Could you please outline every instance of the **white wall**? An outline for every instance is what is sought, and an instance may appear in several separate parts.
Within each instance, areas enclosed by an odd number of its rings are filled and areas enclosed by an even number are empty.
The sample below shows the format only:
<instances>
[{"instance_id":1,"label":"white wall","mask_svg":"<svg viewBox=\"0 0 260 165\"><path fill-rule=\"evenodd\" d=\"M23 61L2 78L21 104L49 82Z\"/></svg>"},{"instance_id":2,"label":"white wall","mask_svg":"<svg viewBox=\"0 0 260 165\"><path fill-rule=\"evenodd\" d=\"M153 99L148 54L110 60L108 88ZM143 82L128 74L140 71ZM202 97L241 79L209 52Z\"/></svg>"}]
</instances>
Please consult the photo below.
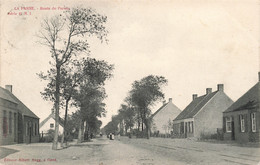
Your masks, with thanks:
<instances>
[{"instance_id":1,"label":"white wall","mask_svg":"<svg viewBox=\"0 0 260 165\"><path fill-rule=\"evenodd\" d=\"M43 131L43 133L48 133L46 132L50 129L53 129L54 131L55 127L55 120L52 118L50 118L40 129L40 133L41 135ZM63 132L63 128L60 124L59 126L59 134L62 134ZM50 124L54 124L54 127L52 128L50 128Z\"/></svg>"},{"instance_id":2,"label":"white wall","mask_svg":"<svg viewBox=\"0 0 260 165\"><path fill-rule=\"evenodd\" d=\"M171 102L169 102L169 103L153 117L153 122L152 127L154 127L155 127L157 131L158 129L160 133L164 134L166 133L164 128L163 127L164 125L168 125L168 121L170 120L171 121L177 117L181 111L178 107L177 107ZM172 127L169 131L169 134L172 129ZM154 129L152 128L152 132L154 132Z\"/></svg>"}]
</instances>

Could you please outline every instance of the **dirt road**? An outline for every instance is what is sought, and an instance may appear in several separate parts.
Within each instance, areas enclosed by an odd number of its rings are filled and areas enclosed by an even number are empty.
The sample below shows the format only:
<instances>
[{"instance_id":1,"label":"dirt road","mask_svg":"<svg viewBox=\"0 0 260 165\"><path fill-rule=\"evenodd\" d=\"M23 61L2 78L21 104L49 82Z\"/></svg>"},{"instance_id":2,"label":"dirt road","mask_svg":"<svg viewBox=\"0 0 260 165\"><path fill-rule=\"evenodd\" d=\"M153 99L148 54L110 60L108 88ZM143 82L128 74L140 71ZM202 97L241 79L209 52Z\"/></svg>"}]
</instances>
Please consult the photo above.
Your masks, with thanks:
<instances>
[{"instance_id":1,"label":"dirt road","mask_svg":"<svg viewBox=\"0 0 260 165\"><path fill-rule=\"evenodd\" d=\"M125 137L121 137L120 140L116 139L112 141L105 138L94 139L93 142L89 142L71 146L69 148L55 151L51 150L51 143L23 144L4 146L4 149L13 150L17 152L10 152L11 154L5 157L0 160L0 164L54 164L78 164L101 165L159 165L163 164L167 165L198 164L224 164L257 165L260 160L259 148L255 148L231 146L224 144L215 144L191 141L184 139L173 139L153 138L149 140L145 139L129 139Z\"/></svg>"}]
</instances>

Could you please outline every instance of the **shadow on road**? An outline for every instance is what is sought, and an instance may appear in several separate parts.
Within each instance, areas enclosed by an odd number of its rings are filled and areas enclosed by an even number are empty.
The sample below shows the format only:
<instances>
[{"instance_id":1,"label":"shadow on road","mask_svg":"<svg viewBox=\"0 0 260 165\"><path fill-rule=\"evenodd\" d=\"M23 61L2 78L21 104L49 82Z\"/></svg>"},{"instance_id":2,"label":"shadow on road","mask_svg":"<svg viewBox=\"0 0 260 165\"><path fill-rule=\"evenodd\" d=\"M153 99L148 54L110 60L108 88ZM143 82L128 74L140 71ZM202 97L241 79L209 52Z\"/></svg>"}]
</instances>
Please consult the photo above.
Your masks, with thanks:
<instances>
[{"instance_id":1,"label":"shadow on road","mask_svg":"<svg viewBox=\"0 0 260 165\"><path fill-rule=\"evenodd\" d=\"M16 150L3 147L0 147L0 159L4 158L9 155L15 153L20 151L18 150Z\"/></svg>"}]
</instances>

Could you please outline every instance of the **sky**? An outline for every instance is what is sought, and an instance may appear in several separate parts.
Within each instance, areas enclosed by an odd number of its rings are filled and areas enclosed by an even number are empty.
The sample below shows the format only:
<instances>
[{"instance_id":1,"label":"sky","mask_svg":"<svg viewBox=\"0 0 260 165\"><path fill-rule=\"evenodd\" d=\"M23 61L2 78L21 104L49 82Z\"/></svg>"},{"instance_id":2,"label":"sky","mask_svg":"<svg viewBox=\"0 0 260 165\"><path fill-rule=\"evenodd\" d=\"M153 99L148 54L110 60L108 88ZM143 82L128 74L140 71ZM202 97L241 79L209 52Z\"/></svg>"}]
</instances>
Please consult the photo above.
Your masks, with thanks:
<instances>
[{"instance_id":1,"label":"sky","mask_svg":"<svg viewBox=\"0 0 260 165\"><path fill-rule=\"evenodd\" d=\"M192 101L192 94L204 95L207 88L212 88L214 92L219 84L224 84L224 91L234 102L258 81L260 50L260 2L255 0L244 1L240 0L218 1L209 0L187 1L129 1L120 0L104 1L58 1L54 3L48 0L44 1L18 1L1 1L1 13L0 78L0 84L3 88L7 84L13 85L13 93L39 117L41 121L49 115L53 104L43 100L40 94L47 82L40 81L36 74L49 68L50 54L47 48L39 44L36 35L40 29L42 18L51 17L62 12L58 7L66 7L70 8L80 6L94 8L98 13L108 16L108 21L105 27L109 30L108 43L101 43L95 38L89 38L91 57L104 60L115 65L113 78L106 82L106 91L108 96L105 101L107 113L106 117L102 118L103 126L111 120L111 116L116 114L131 87L133 82L151 74L163 76L168 80L168 85L163 88L166 100L172 98L174 104L182 110ZM23 10L14 10L19 7L35 7L34 11L28 11L32 15L7 15L8 12L27 12ZM56 7L57 10L39 10L40 7ZM151 109L154 112L163 104L159 102ZM62 117L65 111L60 111Z\"/></svg>"}]
</instances>

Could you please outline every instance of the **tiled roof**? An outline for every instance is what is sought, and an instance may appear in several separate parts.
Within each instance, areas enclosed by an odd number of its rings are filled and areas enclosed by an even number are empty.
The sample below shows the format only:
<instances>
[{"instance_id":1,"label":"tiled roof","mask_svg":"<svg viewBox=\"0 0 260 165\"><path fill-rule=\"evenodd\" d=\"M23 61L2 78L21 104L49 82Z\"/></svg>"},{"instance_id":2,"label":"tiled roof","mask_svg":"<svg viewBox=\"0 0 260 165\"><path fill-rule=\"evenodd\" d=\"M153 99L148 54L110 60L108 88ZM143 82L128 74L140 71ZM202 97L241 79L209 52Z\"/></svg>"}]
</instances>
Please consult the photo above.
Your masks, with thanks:
<instances>
[{"instance_id":1,"label":"tiled roof","mask_svg":"<svg viewBox=\"0 0 260 165\"><path fill-rule=\"evenodd\" d=\"M1 87L1 91L2 91L4 90L6 94L18 104L18 106L17 106L19 111L24 115L27 116L39 119L39 117L34 114L31 110L18 99L14 94L7 90Z\"/></svg>"},{"instance_id":2,"label":"tiled roof","mask_svg":"<svg viewBox=\"0 0 260 165\"><path fill-rule=\"evenodd\" d=\"M0 98L7 100L14 103L18 104L9 94L7 90L1 87L0 88Z\"/></svg>"},{"instance_id":3,"label":"tiled roof","mask_svg":"<svg viewBox=\"0 0 260 165\"><path fill-rule=\"evenodd\" d=\"M260 82L259 82L256 84L250 89L234 103L226 110L225 109L224 113L235 111L246 109L252 109L258 107L259 107L260 93Z\"/></svg>"},{"instance_id":4,"label":"tiled roof","mask_svg":"<svg viewBox=\"0 0 260 165\"><path fill-rule=\"evenodd\" d=\"M208 101L219 91L215 91L215 92L195 98L183 111L174 119L174 121L184 119L191 118L195 116L206 103L207 105Z\"/></svg>"}]
</instances>

